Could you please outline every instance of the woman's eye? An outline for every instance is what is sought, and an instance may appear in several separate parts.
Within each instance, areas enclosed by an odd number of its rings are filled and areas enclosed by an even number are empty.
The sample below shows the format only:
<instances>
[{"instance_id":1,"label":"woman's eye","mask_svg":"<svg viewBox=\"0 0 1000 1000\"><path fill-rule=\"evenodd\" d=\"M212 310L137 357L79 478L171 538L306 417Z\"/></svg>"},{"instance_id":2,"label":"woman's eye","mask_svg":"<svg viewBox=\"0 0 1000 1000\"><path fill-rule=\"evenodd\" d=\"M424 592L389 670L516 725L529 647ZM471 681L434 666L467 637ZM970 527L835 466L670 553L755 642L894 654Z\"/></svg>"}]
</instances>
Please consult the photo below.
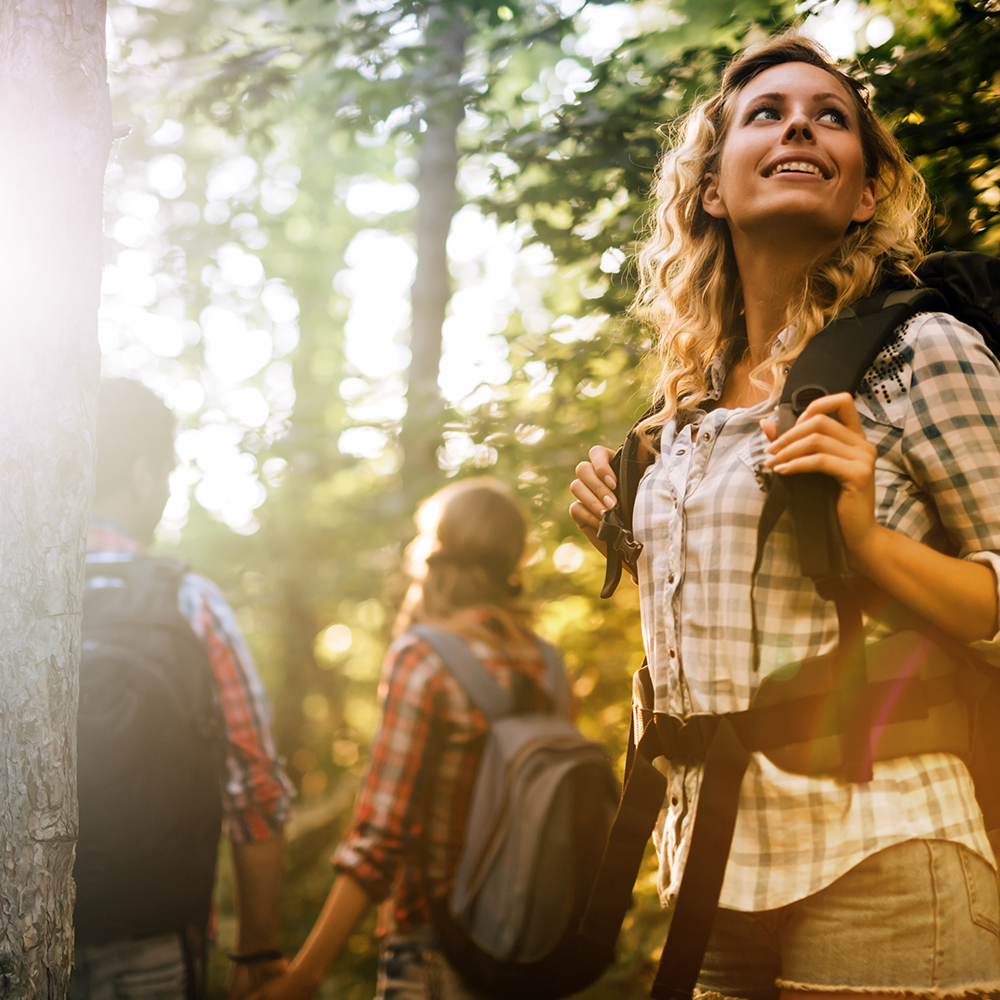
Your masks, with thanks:
<instances>
[{"instance_id":1,"label":"woman's eye","mask_svg":"<svg viewBox=\"0 0 1000 1000\"><path fill-rule=\"evenodd\" d=\"M748 122L759 120L780 120L780 114L774 107L764 106L752 110L749 114L748 118Z\"/></svg>"},{"instance_id":2,"label":"woman's eye","mask_svg":"<svg viewBox=\"0 0 1000 1000\"><path fill-rule=\"evenodd\" d=\"M837 109L833 108L824 109L819 115L820 119L826 119L842 127L847 128L847 118L845 114Z\"/></svg>"}]
</instances>

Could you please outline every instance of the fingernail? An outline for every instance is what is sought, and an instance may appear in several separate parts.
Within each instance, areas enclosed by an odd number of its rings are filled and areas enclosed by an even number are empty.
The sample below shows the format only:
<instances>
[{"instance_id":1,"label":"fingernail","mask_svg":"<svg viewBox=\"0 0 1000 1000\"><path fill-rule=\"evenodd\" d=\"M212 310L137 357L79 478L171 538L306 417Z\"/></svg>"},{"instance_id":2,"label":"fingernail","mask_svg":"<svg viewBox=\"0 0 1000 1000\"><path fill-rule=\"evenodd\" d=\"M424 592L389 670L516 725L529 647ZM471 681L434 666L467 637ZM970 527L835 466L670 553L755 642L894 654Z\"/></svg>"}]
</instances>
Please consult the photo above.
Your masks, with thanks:
<instances>
[{"instance_id":1,"label":"fingernail","mask_svg":"<svg viewBox=\"0 0 1000 1000\"><path fill-rule=\"evenodd\" d=\"M613 490L615 489L616 483L613 477L609 475L609 476L604 477L604 481L609 488Z\"/></svg>"},{"instance_id":2,"label":"fingernail","mask_svg":"<svg viewBox=\"0 0 1000 1000\"><path fill-rule=\"evenodd\" d=\"M612 509L617 503L616 499L612 496L605 496L603 499L605 504L608 509Z\"/></svg>"}]
</instances>

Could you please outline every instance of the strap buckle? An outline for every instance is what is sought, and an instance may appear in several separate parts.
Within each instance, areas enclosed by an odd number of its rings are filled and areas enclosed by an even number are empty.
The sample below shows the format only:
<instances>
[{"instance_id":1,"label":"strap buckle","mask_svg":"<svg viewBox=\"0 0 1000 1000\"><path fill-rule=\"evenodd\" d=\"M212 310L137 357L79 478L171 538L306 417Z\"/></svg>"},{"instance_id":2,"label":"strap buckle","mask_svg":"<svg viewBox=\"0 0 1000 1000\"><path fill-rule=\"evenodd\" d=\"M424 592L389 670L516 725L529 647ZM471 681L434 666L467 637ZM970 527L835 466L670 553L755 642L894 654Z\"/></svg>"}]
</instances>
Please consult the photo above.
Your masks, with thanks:
<instances>
[{"instance_id":1,"label":"strap buckle","mask_svg":"<svg viewBox=\"0 0 1000 1000\"><path fill-rule=\"evenodd\" d=\"M642 543L636 541L630 529L624 526L616 508L603 512L597 533L597 537L608 544L611 548L620 553L624 562L631 567L635 567L638 557L643 549Z\"/></svg>"},{"instance_id":2,"label":"strap buckle","mask_svg":"<svg viewBox=\"0 0 1000 1000\"><path fill-rule=\"evenodd\" d=\"M672 762L690 764L703 763L722 716L712 713L697 713L684 718L663 713L655 713L655 727L659 745L662 755Z\"/></svg>"}]
</instances>

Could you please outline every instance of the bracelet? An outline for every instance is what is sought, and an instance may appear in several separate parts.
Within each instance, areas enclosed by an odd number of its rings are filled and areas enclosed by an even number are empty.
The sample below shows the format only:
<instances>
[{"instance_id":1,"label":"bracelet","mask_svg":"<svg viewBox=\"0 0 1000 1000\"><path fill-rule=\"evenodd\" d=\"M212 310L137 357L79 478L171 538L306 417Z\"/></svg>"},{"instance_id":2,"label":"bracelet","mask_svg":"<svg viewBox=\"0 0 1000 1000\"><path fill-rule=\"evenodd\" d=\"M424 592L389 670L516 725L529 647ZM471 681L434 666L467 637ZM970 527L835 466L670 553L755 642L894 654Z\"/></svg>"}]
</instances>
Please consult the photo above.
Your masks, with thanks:
<instances>
[{"instance_id":1,"label":"bracelet","mask_svg":"<svg viewBox=\"0 0 1000 1000\"><path fill-rule=\"evenodd\" d=\"M230 961L240 964L253 964L281 960L283 957L281 950L274 947L274 949L267 949L241 954L235 954L231 953L229 956Z\"/></svg>"}]
</instances>

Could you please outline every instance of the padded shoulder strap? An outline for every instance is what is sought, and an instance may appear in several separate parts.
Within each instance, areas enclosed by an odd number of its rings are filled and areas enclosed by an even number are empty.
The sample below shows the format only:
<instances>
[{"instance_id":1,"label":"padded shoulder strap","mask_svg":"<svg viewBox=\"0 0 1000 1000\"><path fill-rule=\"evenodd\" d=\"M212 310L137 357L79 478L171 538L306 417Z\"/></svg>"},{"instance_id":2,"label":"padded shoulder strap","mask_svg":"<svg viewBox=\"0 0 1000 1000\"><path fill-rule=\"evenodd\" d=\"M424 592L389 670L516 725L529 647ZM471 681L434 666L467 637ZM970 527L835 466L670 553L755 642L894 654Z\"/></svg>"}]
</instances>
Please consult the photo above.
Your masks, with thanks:
<instances>
[{"instance_id":1,"label":"padded shoulder strap","mask_svg":"<svg viewBox=\"0 0 1000 1000\"><path fill-rule=\"evenodd\" d=\"M191 630L177 607L179 585L188 568L187 563L179 559L141 555L130 559L107 561L89 561L85 563L84 615L83 624L84 630L121 623L154 625Z\"/></svg>"},{"instance_id":2,"label":"padded shoulder strap","mask_svg":"<svg viewBox=\"0 0 1000 1000\"><path fill-rule=\"evenodd\" d=\"M822 396L842 392L855 394L866 373L895 330L917 312L946 306L943 296L928 287L906 290L880 292L861 300L842 312L807 344L793 365L786 380L779 403L779 434L789 430L811 402ZM848 572L849 564L836 513L836 503L839 491L836 481L820 472L786 477L792 515L798 540L802 573L814 580L824 596L831 595Z\"/></svg>"},{"instance_id":3,"label":"padded shoulder strap","mask_svg":"<svg viewBox=\"0 0 1000 1000\"><path fill-rule=\"evenodd\" d=\"M571 702L571 691L562 655L558 648L544 640L539 639L539 645L541 649L545 667L545 686L553 701L556 714L568 716Z\"/></svg>"},{"instance_id":4,"label":"padded shoulder strap","mask_svg":"<svg viewBox=\"0 0 1000 1000\"><path fill-rule=\"evenodd\" d=\"M424 640L438 653L448 670L462 686L473 702L491 722L512 713L515 705L511 694L498 684L473 653L466 642L454 633L425 624L412 625L409 631Z\"/></svg>"},{"instance_id":5,"label":"padded shoulder strap","mask_svg":"<svg viewBox=\"0 0 1000 1000\"><path fill-rule=\"evenodd\" d=\"M844 392L855 394L863 378L895 329L918 312L936 308L945 310L947 305L942 295L929 287L915 289L878 292L845 309L807 344L793 365L786 380L779 403L779 433L789 429L811 401L823 395Z\"/></svg>"}]
</instances>

